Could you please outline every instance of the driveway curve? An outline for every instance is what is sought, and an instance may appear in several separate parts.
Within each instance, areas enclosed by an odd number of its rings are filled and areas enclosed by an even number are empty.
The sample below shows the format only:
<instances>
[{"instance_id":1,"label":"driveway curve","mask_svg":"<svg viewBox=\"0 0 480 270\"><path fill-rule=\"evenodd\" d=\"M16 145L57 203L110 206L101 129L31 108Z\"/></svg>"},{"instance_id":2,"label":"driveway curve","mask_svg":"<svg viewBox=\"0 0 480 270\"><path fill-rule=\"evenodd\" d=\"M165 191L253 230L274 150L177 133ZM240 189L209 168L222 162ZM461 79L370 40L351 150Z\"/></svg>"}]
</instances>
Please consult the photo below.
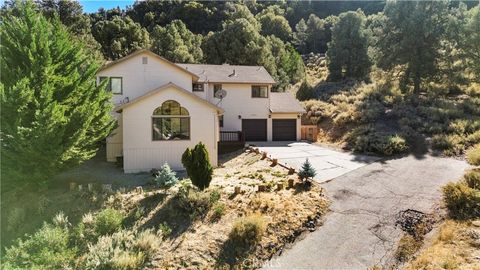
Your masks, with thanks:
<instances>
[{"instance_id":1,"label":"driveway curve","mask_svg":"<svg viewBox=\"0 0 480 270\"><path fill-rule=\"evenodd\" d=\"M332 200L331 212L326 215L324 224L314 232L306 235L304 239L296 241L292 247L286 250L280 255L265 263L264 269L366 269L374 265L385 265L391 257L402 232L395 225L395 216L402 210L413 209L424 212L432 212L441 198L441 187L450 181L459 179L468 167L466 162L453 159L428 156L416 157L411 155L406 157L375 162L347 173L332 180L321 184L325 188L327 196Z\"/></svg>"}]
</instances>

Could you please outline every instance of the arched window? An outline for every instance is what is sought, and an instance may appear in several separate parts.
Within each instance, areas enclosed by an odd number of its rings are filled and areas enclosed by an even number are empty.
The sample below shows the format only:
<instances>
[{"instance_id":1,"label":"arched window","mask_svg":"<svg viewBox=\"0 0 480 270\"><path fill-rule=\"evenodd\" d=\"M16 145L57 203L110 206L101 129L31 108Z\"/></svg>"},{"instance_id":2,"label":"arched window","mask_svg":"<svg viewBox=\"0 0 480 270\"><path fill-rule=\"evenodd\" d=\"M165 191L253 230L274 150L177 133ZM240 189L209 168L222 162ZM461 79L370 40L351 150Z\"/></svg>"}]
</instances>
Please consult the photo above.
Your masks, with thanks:
<instances>
[{"instance_id":1,"label":"arched window","mask_svg":"<svg viewBox=\"0 0 480 270\"><path fill-rule=\"evenodd\" d=\"M173 100L169 100L164 102L161 106L155 109L152 116L152 138L154 141L163 140L190 140L190 119L189 112L177 102Z\"/></svg>"}]
</instances>

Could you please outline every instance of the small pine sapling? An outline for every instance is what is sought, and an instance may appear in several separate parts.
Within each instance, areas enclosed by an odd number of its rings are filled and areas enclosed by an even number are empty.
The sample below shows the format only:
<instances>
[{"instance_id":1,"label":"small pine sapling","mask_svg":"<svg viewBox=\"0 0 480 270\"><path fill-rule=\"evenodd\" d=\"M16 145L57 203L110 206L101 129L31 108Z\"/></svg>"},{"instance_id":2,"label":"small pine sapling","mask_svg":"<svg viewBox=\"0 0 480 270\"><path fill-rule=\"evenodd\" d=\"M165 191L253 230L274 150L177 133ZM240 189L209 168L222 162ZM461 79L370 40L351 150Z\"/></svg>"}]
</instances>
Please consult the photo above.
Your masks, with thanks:
<instances>
[{"instance_id":1,"label":"small pine sapling","mask_svg":"<svg viewBox=\"0 0 480 270\"><path fill-rule=\"evenodd\" d=\"M175 172L171 170L170 166L166 162L161 168L157 174L155 178L155 183L160 187L170 187L174 185L178 182L178 179Z\"/></svg>"},{"instance_id":2,"label":"small pine sapling","mask_svg":"<svg viewBox=\"0 0 480 270\"><path fill-rule=\"evenodd\" d=\"M309 180L307 179L312 178L316 175L316 171L311 164L307 158L305 162L303 163L301 168L298 174L302 181L303 180Z\"/></svg>"}]
</instances>

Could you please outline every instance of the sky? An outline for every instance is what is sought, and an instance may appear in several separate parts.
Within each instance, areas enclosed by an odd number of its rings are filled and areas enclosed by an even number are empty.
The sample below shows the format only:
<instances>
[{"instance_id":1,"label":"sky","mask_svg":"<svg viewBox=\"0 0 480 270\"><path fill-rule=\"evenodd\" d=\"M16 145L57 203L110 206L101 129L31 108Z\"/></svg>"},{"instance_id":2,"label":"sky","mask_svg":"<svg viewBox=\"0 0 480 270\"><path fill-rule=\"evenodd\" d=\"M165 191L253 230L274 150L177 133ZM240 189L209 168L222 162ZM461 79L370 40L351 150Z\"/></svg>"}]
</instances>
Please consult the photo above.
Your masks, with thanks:
<instances>
[{"instance_id":1,"label":"sky","mask_svg":"<svg viewBox=\"0 0 480 270\"><path fill-rule=\"evenodd\" d=\"M79 0L80 3L83 7L84 12L88 13L92 13L97 11L98 9L102 7L105 9L109 9L114 8L118 6L123 9L125 9L125 7L129 5L133 5L134 1L135 0L108 0L104 1L92 0Z\"/></svg>"}]
</instances>

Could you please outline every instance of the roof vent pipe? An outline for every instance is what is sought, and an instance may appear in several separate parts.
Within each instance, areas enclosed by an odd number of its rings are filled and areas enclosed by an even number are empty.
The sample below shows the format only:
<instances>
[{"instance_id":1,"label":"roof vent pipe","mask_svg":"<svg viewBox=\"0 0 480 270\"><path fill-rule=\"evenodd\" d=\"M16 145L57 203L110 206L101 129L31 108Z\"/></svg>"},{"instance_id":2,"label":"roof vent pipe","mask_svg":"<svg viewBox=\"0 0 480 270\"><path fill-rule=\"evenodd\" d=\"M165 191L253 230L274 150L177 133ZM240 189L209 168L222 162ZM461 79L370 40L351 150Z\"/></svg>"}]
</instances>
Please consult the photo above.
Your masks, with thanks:
<instances>
[{"instance_id":1,"label":"roof vent pipe","mask_svg":"<svg viewBox=\"0 0 480 270\"><path fill-rule=\"evenodd\" d=\"M236 75L236 71L234 68L232 74L229 75L229 77L237 76Z\"/></svg>"}]
</instances>

